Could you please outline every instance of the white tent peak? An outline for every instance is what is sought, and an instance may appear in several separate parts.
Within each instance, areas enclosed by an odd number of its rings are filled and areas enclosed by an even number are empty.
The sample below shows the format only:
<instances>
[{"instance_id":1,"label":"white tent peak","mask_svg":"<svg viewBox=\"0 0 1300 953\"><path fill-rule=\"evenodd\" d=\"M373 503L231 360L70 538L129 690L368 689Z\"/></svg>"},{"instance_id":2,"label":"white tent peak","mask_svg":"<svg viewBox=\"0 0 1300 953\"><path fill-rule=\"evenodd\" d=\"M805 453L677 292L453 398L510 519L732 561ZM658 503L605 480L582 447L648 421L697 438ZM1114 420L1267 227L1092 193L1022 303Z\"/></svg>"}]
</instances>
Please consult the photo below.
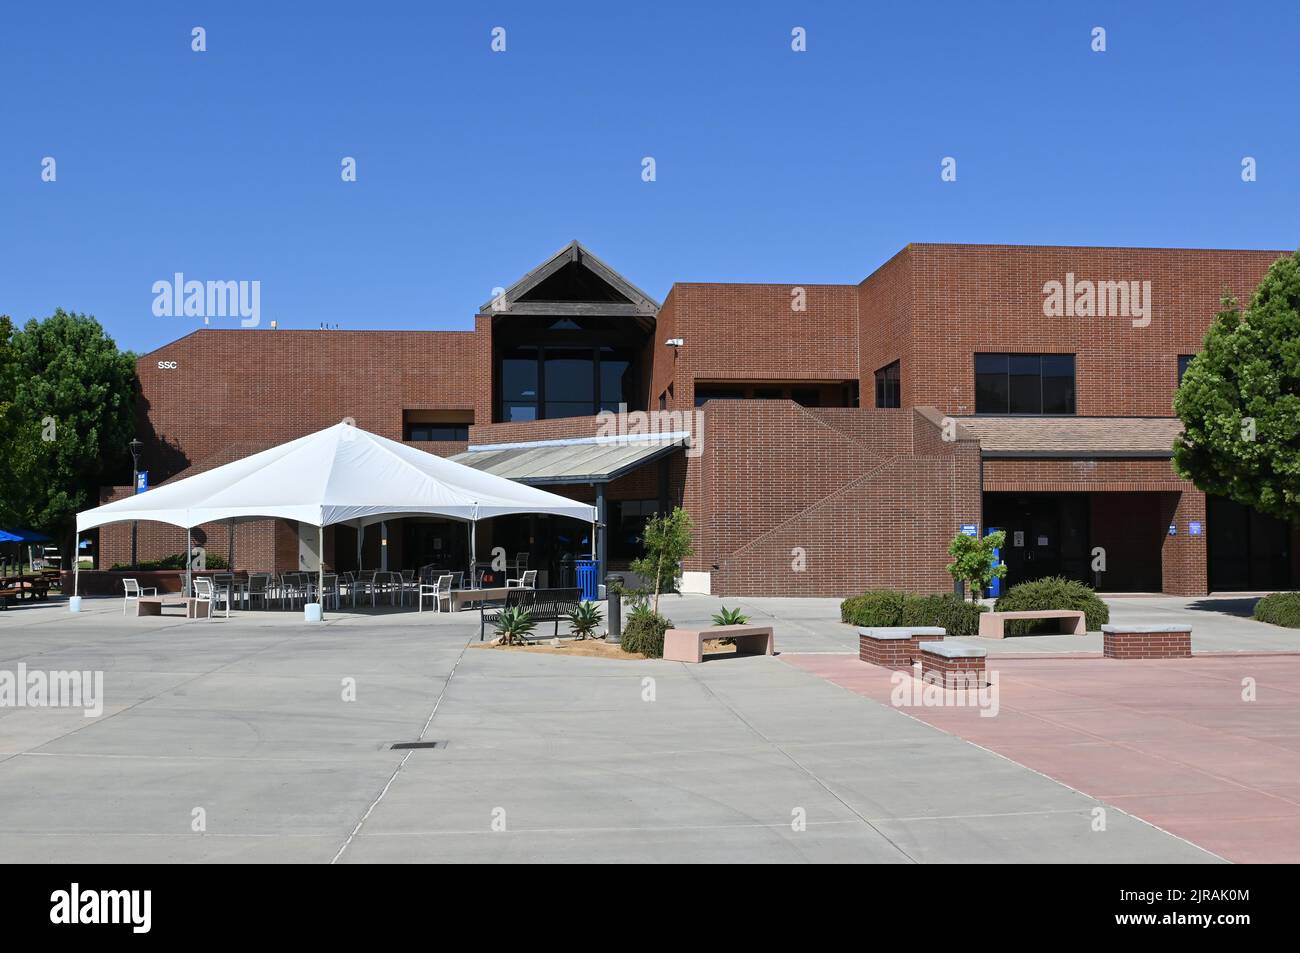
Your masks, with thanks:
<instances>
[{"instance_id":1,"label":"white tent peak","mask_svg":"<svg viewBox=\"0 0 1300 953\"><path fill-rule=\"evenodd\" d=\"M77 514L77 532L107 524L126 521L158 521L186 528L227 520L282 518L324 527L338 523L360 526L392 517L434 515L470 521L523 512L565 516L593 523L597 516L595 507L471 468L364 430L346 421L207 471Z\"/></svg>"}]
</instances>

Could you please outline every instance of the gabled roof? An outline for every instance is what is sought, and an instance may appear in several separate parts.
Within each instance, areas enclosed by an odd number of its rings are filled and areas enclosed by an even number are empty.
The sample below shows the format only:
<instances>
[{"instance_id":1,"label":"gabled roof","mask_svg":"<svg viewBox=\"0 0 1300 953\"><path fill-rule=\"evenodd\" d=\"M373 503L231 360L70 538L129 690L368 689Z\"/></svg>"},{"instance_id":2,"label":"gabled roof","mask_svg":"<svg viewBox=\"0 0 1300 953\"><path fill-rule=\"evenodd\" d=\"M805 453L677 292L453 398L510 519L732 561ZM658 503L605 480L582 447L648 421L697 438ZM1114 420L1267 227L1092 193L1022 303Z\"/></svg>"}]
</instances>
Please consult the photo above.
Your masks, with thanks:
<instances>
[{"instance_id":1,"label":"gabled roof","mask_svg":"<svg viewBox=\"0 0 1300 953\"><path fill-rule=\"evenodd\" d=\"M652 319L659 309L660 304L613 269L575 240L505 289L504 308L494 308L494 298L481 304L480 314L511 315L578 315L629 316L643 320ZM582 269L583 275L574 277L589 278L598 285L589 294L579 291L561 300L543 300L546 283L567 269L571 272L575 269Z\"/></svg>"}]
</instances>

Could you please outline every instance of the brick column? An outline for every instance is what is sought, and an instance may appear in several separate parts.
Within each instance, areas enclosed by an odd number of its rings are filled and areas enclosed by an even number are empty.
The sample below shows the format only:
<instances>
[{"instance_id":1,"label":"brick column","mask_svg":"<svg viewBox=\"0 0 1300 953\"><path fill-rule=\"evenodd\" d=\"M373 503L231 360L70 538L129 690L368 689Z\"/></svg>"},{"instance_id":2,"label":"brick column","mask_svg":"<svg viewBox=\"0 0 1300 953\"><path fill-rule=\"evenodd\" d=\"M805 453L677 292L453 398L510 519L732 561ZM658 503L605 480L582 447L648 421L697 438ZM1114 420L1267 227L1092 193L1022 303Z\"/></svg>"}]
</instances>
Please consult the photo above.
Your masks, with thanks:
<instances>
[{"instance_id":1,"label":"brick column","mask_svg":"<svg viewBox=\"0 0 1300 953\"><path fill-rule=\"evenodd\" d=\"M1179 493L1162 495L1162 524L1165 534L1161 551L1162 573L1162 591L1167 594L1191 596L1205 595L1208 591L1206 502L1204 493L1192 487ZM1200 536L1191 536L1188 525L1194 521L1201 524ZM1177 526L1175 536L1168 535L1169 524Z\"/></svg>"}]
</instances>

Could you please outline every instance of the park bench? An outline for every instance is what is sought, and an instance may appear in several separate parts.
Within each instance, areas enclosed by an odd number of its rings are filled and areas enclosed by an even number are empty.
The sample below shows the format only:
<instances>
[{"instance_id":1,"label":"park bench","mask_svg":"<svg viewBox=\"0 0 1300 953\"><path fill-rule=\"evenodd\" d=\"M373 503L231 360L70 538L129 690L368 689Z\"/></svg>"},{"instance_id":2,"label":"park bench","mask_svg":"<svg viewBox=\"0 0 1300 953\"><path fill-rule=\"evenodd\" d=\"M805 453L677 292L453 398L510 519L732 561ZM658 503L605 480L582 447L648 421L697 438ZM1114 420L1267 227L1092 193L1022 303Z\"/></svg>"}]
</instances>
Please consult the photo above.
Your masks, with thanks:
<instances>
[{"instance_id":1,"label":"park bench","mask_svg":"<svg viewBox=\"0 0 1300 953\"><path fill-rule=\"evenodd\" d=\"M558 624L561 619L567 619L572 611L582 602L579 588L533 589L511 587L505 591L504 598L497 600L484 600L480 602L480 641L483 641L487 625L496 623L500 618L502 612L511 608L526 609L532 622L554 621L554 636L558 638Z\"/></svg>"},{"instance_id":2,"label":"park bench","mask_svg":"<svg viewBox=\"0 0 1300 953\"><path fill-rule=\"evenodd\" d=\"M1085 612L1078 610L1028 610L1024 611L993 611L980 613L978 635L983 638L1000 639L1005 638L1004 627L1007 620L1058 620L1060 634L1082 635L1086 633Z\"/></svg>"},{"instance_id":3,"label":"park bench","mask_svg":"<svg viewBox=\"0 0 1300 953\"><path fill-rule=\"evenodd\" d=\"M737 655L774 655L774 631L770 626L732 625L693 630L689 629L669 629L665 631L663 659L669 661L700 663L703 659L703 645L706 640L730 639L734 641Z\"/></svg>"}]
</instances>

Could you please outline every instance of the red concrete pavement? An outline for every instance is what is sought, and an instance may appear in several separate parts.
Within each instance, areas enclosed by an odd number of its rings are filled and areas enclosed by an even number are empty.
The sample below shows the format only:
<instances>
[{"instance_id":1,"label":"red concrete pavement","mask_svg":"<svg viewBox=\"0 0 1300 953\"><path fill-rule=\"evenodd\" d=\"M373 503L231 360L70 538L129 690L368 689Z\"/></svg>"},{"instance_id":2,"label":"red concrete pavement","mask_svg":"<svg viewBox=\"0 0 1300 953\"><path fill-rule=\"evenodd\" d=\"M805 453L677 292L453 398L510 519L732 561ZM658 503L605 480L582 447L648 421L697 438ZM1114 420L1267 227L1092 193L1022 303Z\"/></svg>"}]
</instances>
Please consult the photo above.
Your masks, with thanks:
<instances>
[{"instance_id":1,"label":"red concrete pavement","mask_svg":"<svg viewBox=\"0 0 1300 953\"><path fill-rule=\"evenodd\" d=\"M982 718L978 707L930 706L914 691L898 707L920 720L993 751L1184 838L1228 860L1240 862L1300 862L1300 657L1293 655L1220 655L1167 660L1039 659L989 657L989 671L997 686L984 700L997 703L997 714ZM902 691L891 682L892 672L849 656L782 654L782 660L886 705Z\"/></svg>"}]
</instances>

